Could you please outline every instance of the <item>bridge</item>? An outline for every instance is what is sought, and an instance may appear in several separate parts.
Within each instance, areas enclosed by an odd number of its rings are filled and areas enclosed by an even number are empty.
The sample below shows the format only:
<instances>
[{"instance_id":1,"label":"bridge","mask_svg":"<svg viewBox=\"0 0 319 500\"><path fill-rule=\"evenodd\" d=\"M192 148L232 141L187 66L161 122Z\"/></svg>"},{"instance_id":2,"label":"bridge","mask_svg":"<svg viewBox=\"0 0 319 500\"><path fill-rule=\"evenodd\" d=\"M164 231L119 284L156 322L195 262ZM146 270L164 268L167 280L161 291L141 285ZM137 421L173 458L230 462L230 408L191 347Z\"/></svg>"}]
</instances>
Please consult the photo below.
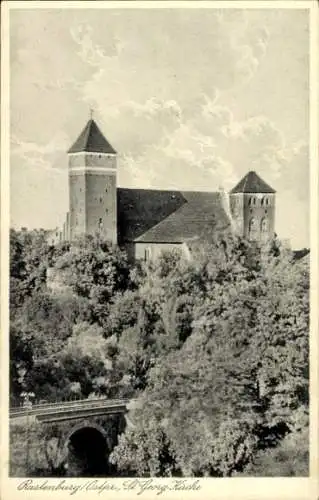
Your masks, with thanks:
<instances>
[{"instance_id":1,"label":"bridge","mask_svg":"<svg viewBox=\"0 0 319 500\"><path fill-rule=\"evenodd\" d=\"M130 407L134 404L134 400L97 398L55 403L46 403L13 407L9 410L11 446L15 446L15 435L17 426L25 430L25 441L26 445L25 458L21 456L22 468L30 469L30 459L33 455L42 456L39 452L39 446L42 450L43 461L39 464L40 468L46 460L47 474L56 477L66 475L75 477L92 476L107 476L114 472L108 458L118 439L118 435L122 433L126 427L132 425L127 416ZM26 470L25 476L32 475L32 470ZM34 455L31 449L35 450ZM51 475L49 469L53 471Z\"/></svg>"},{"instance_id":2,"label":"bridge","mask_svg":"<svg viewBox=\"0 0 319 500\"><path fill-rule=\"evenodd\" d=\"M100 399L87 399L54 403L45 403L26 406L14 407L9 410L9 419L21 419L32 418L44 423L48 423L59 422L95 416L121 414L125 414L128 410L129 403L135 400L123 399Z\"/></svg>"}]
</instances>

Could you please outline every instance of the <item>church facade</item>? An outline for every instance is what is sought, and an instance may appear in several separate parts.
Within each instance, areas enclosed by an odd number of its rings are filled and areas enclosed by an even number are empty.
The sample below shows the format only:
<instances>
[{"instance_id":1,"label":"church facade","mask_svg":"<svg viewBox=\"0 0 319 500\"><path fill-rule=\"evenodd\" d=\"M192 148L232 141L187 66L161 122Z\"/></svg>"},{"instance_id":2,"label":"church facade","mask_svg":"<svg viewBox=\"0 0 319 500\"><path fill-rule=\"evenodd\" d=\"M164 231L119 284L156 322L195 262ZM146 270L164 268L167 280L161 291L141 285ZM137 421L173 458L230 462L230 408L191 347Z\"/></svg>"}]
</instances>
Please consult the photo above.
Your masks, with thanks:
<instances>
[{"instance_id":1,"label":"church facade","mask_svg":"<svg viewBox=\"0 0 319 500\"><path fill-rule=\"evenodd\" d=\"M229 193L223 191L211 192L135 189L121 188L117 186L117 153L102 133L94 120L90 119L76 141L68 151L69 208L60 238L65 241L71 241L83 234L98 234L100 238L125 247L130 257L146 259L156 257L162 250L176 248L187 250L189 243L206 235L213 230L230 229L250 240L267 240L274 236L275 210L275 191L253 171L248 172Z\"/></svg>"}]
</instances>

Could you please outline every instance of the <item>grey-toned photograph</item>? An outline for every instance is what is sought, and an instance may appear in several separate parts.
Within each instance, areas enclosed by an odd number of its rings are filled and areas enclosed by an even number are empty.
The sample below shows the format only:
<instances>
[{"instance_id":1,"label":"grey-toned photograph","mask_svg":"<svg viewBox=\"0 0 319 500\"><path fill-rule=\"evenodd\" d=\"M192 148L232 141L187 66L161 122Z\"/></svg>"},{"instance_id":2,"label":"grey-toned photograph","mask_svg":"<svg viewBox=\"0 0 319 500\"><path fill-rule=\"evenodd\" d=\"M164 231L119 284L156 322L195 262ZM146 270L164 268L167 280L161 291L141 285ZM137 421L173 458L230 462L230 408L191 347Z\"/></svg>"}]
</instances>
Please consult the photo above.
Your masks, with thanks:
<instances>
[{"instance_id":1,"label":"grey-toned photograph","mask_svg":"<svg viewBox=\"0 0 319 500\"><path fill-rule=\"evenodd\" d=\"M15 8L10 10L10 341L9 477L75 478L92 477L112 478L299 477L309 475L309 270L310 259L309 76L309 9L173 7L168 1L162 8L59 8Z\"/></svg>"}]
</instances>

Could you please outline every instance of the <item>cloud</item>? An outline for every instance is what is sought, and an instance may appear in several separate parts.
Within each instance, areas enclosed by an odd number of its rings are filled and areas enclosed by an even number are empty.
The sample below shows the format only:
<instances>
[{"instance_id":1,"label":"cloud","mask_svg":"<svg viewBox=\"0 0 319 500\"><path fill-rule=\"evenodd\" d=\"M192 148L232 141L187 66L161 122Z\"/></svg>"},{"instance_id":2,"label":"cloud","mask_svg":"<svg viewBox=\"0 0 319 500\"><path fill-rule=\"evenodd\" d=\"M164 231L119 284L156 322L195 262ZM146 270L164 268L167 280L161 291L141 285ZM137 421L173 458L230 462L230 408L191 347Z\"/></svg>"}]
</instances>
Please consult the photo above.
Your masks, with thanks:
<instances>
[{"instance_id":1,"label":"cloud","mask_svg":"<svg viewBox=\"0 0 319 500\"><path fill-rule=\"evenodd\" d=\"M286 146L281 150L277 151L272 159L273 169L276 171L279 178L278 187L293 193L296 201L298 200L309 203L310 195L310 169L309 144L305 141L298 141L290 148Z\"/></svg>"},{"instance_id":2,"label":"cloud","mask_svg":"<svg viewBox=\"0 0 319 500\"><path fill-rule=\"evenodd\" d=\"M57 165L57 158L65 155L65 151L68 143L68 138L66 134L62 132L60 132L47 143L42 145L36 143L21 141L18 137L14 136L11 137L11 155L18 158L21 164L21 168L25 169L26 167L33 168L38 168L42 170L46 170L52 173L60 173L65 172L65 168L61 167L61 163Z\"/></svg>"},{"instance_id":3,"label":"cloud","mask_svg":"<svg viewBox=\"0 0 319 500\"><path fill-rule=\"evenodd\" d=\"M222 92L246 81L254 75L267 48L268 39L266 30L251 26L244 11L220 11L208 9L205 16L199 11L176 10L169 23L161 24L162 12L148 12L149 21L145 23L146 13L141 10L139 16L132 16L136 22L125 18L117 25L117 29L112 25L109 36L105 34L103 46L96 41L99 34L89 25L74 25L71 30L71 35L78 48L77 53L81 60L90 66L93 71L83 86L83 99L93 105L106 118L117 114L119 108L133 102L137 110L155 97L166 102L172 100L185 109L202 93L214 98L217 89ZM141 36L141 24L143 24L143 38ZM142 39L147 39L147 44ZM199 25L201 32L199 36Z\"/></svg>"},{"instance_id":4,"label":"cloud","mask_svg":"<svg viewBox=\"0 0 319 500\"><path fill-rule=\"evenodd\" d=\"M180 120L176 121L174 129L159 136L154 143L150 143L137 154L133 152L120 163L121 183L132 186L157 187L165 187L165 184L178 185L184 189L217 189L220 184L229 190L249 170L255 170L279 192L294 191L297 199L306 200L309 195L307 178L309 170L308 149L307 143L303 141L288 146L282 132L265 116L257 116L240 121L235 119L230 109L219 104L218 98L211 99L203 94L198 102L197 111L193 110L193 118L184 120L182 111ZM140 111L149 109L151 116L157 106L153 106L137 107Z\"/></svg>"},{"instance_id":5,"label":"cloud","mask_svg":"<svg viewBox=\"0 0 319 500\"><path fill-rule=\"evenodd\" d=\"M176 188L192 190L196 189L205 190L213 190L221 184L229 186L235 179L233 166L227 160L218 155L215 140L210 136L203 135L190 124L182 123L171 133L164 136L154 145L149 145L144 152L137 156L131 155L120 162L120 179L132 186L138 186L160 188Z\"/></svg>"},{"instance_id":6,"label":"cloud","mask_svg":"<svg viewBox=\"0 0 319 500\"><path fill-rule=\"evenodd\" d=\"M166 18L164 12L134 12L120 18L112 13L107 31L103 20L80 22L73 21L67 30L75 49L70 60L70 53L54 50L50 59L44 58L42 44L37 42L28 43L17 51L20 66L13 84L18 87L21 67L28 68L28 80L26 89L33 103L38 91L47 94L46 103L50 102L52 92L52 124L56 121L54 108L71 108L77 99L94 108L99 121L110 142L123 154L123 171L128 175L127 182L140 182L142 173L151 183L161 182L168 176L158 173L167 169L162 165L166 161L170 170L176 167L177 174L190 169L190 185L198 174L200 184L207 175L215 176L216 165L222 165L224 174L229 178L231 161L224 157L223 148L216 152L215 142L225 142L223 127L233 120L230 109L217 105L221 92L245 81L253 75L267 46L267 34L250 24L244 11L222 11L208 10L205 17L200 12L175 11L169 23L162 23ZM62 155L72 140L66 136L60 141L39 137L39 144L23 139L11 151L32 166L60 169ZM59 47L53 41L54 31L47 30L45 41L52 40L52 47ZM33 119L40 122L45 107L40 105L38 115ZM22 124L27 113L14 118L16 123ZM198 26L207 37L199 36ZM56 130L62 126L56 122ZM147 36L148 44L142 41ZM153 174L154 165L158 165ZM67 33L62 33L63 40Z\"/></svg>"},{"instance_id":7,"label":"cloud","mask_svg":"<svg viewBox=\"0 0 319 500\"><path fill-rule=\"evenodd\" d=\"M94 67L99 68L101 64L103 64L108 57L116 56L121 50L121 44L117 41L115 39L113 45L108 47L109 48L108 55L106 52L101 46L93 42L92 38L93 32L93 27L88 24L82 24L71 27L70 32L71 37L77 45L78 49L77 53L82 60L86 63Z\"/></svg>"},{"instance_id":8,"label":"cloud","mask_svg":"<svg viewBox=\"0 0 319 500\"><path fill-rule=\"evenodd\" d=\"M299 199L296 189L280 191L277 195L276 204L276 232L279 234L280 238L289 240L293 249L301 248L305 246L309 246L310 219L309 210L309 204L307 199Z\"/></svg>"},{"instance_id":9,"label":"cloud","mask_svg":"<svg viewBox=\"0 0 319 500\"><path fill-rule=\"evenodd\" d=\"M282 132L265 116L255 116L244 121L238 122L234 120L230 120L229 125L223 127L223 131L232 146L229 149L229 160L235 162L237 157L237 171L242 171L242 175L248 169L254 169L269 182L280 192L287 191L294 192L296 199L303 200L309 200L309 146L307 141L303 140L288 145ZM236 157L231 153L236 151ZM243 168L239 167L242 163Z\"/></svg>"}]
</instances>

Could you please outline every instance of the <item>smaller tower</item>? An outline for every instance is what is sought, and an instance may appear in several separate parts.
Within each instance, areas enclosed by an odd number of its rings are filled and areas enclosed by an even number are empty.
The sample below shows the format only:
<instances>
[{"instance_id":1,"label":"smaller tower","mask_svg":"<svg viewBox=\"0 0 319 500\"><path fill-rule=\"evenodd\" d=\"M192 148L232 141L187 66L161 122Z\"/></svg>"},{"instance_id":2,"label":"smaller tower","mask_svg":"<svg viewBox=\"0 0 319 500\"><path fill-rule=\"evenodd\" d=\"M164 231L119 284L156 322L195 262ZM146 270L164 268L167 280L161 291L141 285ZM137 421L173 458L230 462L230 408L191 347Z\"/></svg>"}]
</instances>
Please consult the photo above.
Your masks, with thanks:
<instances>
[{"instance_id":1,"label":"smaller tower","mask_svg":"<svg viewBox=\"0 0 319 500\"><path fill-rule=\"evenodd\" d=\"M254 171L251 171L242 178L242 180L230 191L230 207L235 227L238 234L249 240L256 241L266 241L272 238L275 233L275 190L260 178Z\"/></svg>"}]
</instances>

